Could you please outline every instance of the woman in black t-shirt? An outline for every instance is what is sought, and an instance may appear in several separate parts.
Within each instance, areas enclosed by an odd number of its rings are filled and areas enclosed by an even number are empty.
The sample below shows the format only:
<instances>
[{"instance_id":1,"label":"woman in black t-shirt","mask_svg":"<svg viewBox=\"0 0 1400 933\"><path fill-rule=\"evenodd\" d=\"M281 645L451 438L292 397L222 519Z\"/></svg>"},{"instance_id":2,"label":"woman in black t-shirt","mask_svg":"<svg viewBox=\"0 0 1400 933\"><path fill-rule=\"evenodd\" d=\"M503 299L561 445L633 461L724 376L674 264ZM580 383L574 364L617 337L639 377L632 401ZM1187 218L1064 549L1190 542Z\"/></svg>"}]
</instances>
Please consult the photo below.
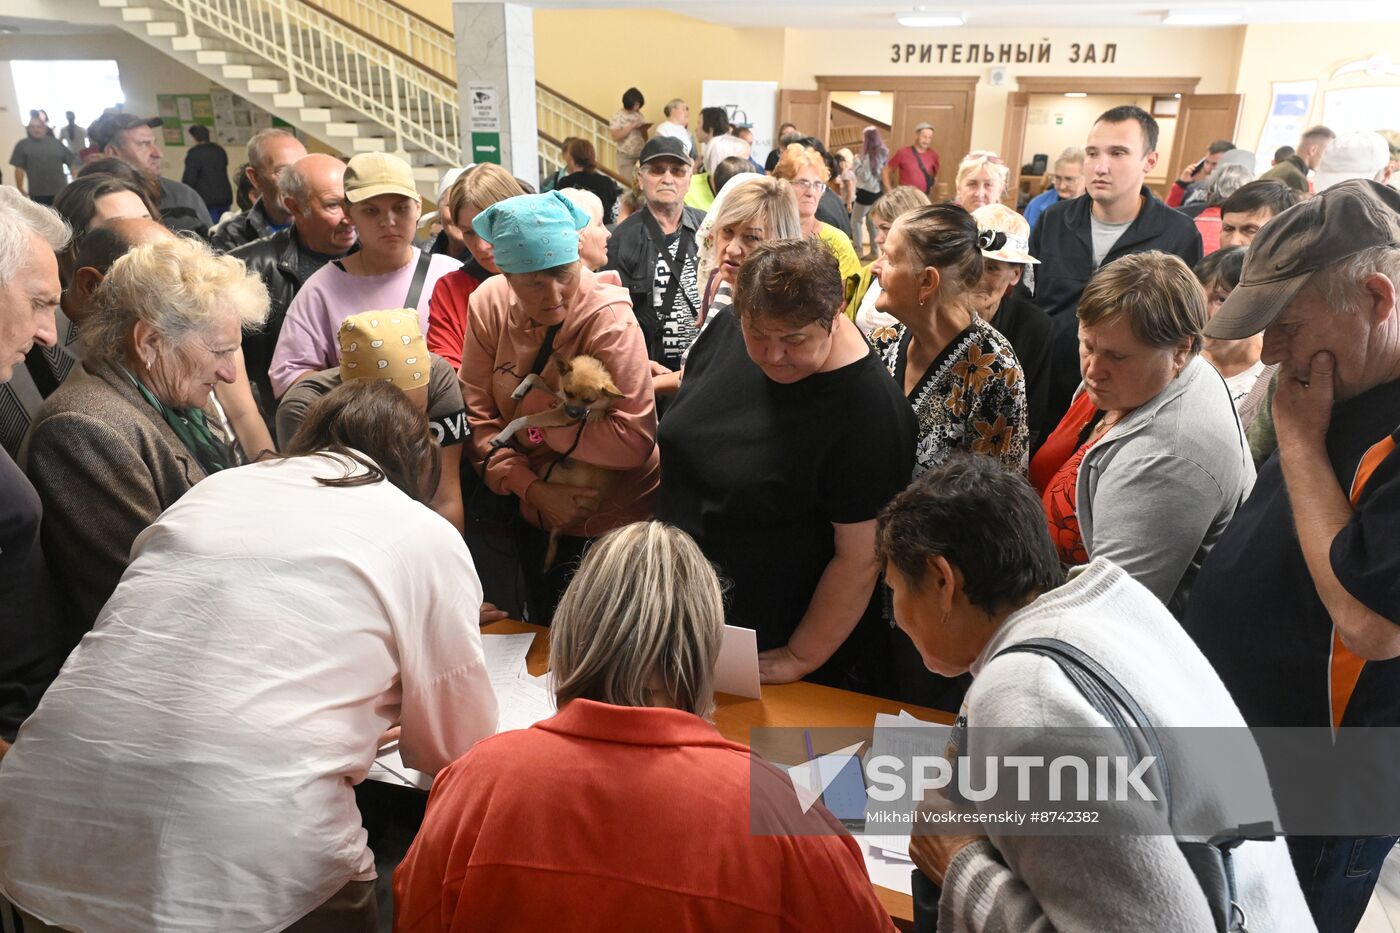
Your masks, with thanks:
<instances>
[{"instance_id":1,"label":"woman in black t-shirt","mask_svg":"<svg viewBox=\"0 0 1400 933\"><path fill-rule=\"evenodd\" d=\"M802 678L858 690L888 692L888 633L873 595L879 571L873 557L875 519L880 509L909 482L913 464L914 420L909 406L881 362L842 311L844 286L833 255L816 240L786 240L761 244L740 267L732 313L717 315L693 346L680 392L659 431L662 473L657 516L689 532L732 585L728 600L728 622L757 630L762 679L780 684Z\"/></svg>"},{"instance_id":2,"label":"woman in black t-shirt","mask_svg":"<svg viewBox=\"0 0 1400 933\"><path fill-rule=\"evenodd\" d=\"M564 145L562 151L565 163L565 174L556 182L555 189L578 188L590 191L598 197L603 205L603 221L605 225L616 222L617 202L622 193L621 187L610 177L597 169L596 150L586 139L570 138Z\"/></svg>"}]
</instances>

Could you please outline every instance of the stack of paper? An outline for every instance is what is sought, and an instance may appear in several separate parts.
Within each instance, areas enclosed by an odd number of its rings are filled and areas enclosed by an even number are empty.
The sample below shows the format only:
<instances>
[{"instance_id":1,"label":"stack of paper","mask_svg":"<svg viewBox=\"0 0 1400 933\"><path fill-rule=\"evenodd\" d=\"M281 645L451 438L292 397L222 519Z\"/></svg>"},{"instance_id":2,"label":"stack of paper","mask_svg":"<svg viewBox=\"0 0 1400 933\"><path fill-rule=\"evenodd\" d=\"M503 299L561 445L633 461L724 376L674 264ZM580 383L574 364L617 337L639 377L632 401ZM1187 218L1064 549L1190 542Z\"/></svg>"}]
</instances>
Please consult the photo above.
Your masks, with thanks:
<instances>
[{"instance_id":1,"label":"stack of paper","mask_svg":"<svg viewBox=\"0 0 1400 933\"><path fill-rule=\"evenodd\" d=\"M908 762L917 756L938 756L944 753L951 727L920 720L902 709L898 716L877 713L870 755L891 755ZM876 884L909 894L912 890L911 872L913 865L909 855L909 832L890 834L867 834L863 836L865 861L872 880ZM913 826L909 823L895 823L900 826Z\"/></svg>"}]
</instances>

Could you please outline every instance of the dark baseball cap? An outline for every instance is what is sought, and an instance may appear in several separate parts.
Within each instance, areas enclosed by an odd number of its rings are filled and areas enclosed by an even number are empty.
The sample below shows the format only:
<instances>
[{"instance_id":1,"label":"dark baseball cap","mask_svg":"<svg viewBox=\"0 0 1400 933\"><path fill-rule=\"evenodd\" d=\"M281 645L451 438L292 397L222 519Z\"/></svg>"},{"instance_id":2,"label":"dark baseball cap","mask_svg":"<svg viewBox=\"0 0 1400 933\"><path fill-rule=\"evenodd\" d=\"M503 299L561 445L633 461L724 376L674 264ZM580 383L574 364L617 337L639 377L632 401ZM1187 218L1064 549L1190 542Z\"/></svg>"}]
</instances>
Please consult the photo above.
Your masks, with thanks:
<instances>
[{"instance_id":1,"label":"dark baseball cap","mask_svg":"<svg viewBox=\"0 0 1400 933\"><path fill-rule=\"evenodd\" d=\"M659 135L646 142L639 157L639 164L643 164L658 158L672 158L687 164L691 161L681 140L675 137Z\"/></svg>"},{"instance_id":2,"label":"dark baseball cap","mask_svg":"<svg viewBox=\"0 0 1400 933\"><path fill-rule=\"evenodd\" d=\"M1292 301L1313 273L1349 256L1374 247L1400 247L1400 192L1370 180L1350 180L1334 185L1322 193L1287 210L1268 222L1249 246L1240 281L1204 329L1205 336L1221 339L1242 339L1263 331Z\"/></svg>"},{"instance_id":3,"label":"dark baseball cap","mask_svg":"<svg viewBox=\"0 0 1400 933\"><path fill-rule=\"evenodd\" d=\"M92 144L102 150L120 133L137 127L144 126L155 128L163 125L163 119L159 117L143 118L128 113L108 112L101 116L90 125L87 134Z\"/></svg>"}]
</instances>

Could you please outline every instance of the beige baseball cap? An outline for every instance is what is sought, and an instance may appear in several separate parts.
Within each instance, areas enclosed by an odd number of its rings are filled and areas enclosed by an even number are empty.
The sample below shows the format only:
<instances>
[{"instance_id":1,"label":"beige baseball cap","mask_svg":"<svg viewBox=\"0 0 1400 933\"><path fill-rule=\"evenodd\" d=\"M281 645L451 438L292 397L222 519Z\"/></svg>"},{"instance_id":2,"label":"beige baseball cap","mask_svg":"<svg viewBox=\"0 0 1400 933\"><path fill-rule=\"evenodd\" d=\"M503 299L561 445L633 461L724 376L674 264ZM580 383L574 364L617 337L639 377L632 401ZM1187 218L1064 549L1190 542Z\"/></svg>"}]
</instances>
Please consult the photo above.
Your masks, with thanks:
<instances>
[{"instance_id":1,"label":"beige baseball cap","mask_svg":"<svg viewBox=\"0 0 1400 933\"><path fill-rule=\"evenodd\" d=\"M1204 328L1205 337L1240 340L1263 331L1292 301L1314 273L1339 260L1373 247L1400 247L1400 192L1372 181L1354 179L1335 184L1317 196L1293 206L1269 221L1249 246L1239 283Z\"/></svg>"},{"instance_id":2,"label":"beige baseball cap","mask_svg":"<svg viewBox=\"0 0 1400 933\"><path fill-rule=\"evenodd\" d=\"M342 382L367 378L387 381L405 390L428 385L430 380L431 360L419 324L417 312L408 308L361 312L350 316L342 322L339 332L340 358L340 374Z\"/></svg>"},{"instance_id":3,"label":"beige baseball cap","mask_svg":"<svg viewBox=\"0 0 1400 933\"><path fill-rule=\"evenodd\" d=\"M383 152L372 152L355 155L347 164L344 174L344 188L347 201L355 203L384 194L394 194L416 199L420 199L410 164L397 157Z\"/></svg>"}]
</instances>

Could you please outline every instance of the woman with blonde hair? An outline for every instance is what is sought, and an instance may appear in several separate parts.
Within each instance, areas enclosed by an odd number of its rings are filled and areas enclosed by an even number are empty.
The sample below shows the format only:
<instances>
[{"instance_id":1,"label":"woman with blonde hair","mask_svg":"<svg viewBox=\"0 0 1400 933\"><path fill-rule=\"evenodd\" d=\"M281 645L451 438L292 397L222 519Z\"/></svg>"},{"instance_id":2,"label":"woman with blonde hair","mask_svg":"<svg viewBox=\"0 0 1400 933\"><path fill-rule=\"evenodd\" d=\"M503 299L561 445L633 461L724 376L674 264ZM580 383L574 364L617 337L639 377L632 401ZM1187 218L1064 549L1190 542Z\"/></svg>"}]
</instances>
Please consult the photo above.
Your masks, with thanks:
<instances>
[{"instance_id":1,"label":"woman with blonde hair","mask_svg":"<svg viewBox=\"0 0 1400 933\"><path fill-rule=\"evenodd\" d=\"M503 931L595 929L600 923L621 933L654 929L660 916L677 929L768 929L776 916L795 929L892 930L888 916L875 898L854 841L820 803L803 815L793 804L790 781L743 745L725 740L707 720L714 710L713 677L723 635L724 607L720 583L701 549L685 533L656 521L614 530L591 546L557 611L550 635L551 676L559 713L531 728L487 738L439 774L420 833L394 877L396 928L431 933L487 928Z\"/></svg>"},{"instance_id":2,"label":"woman with blonde hair","mask_svg":"<svg viewBox=\"0 0 1400 933\"><path fill-rule=\"evenodd\" d=\"M461 175L448 192L448 214L461 231L470 256L461 269L450 272L442 277L433 291L429 306L428 349L449 362L455 369L460 369L468 316L468 301L472 293L486 280L500 271L495 265L491 246L476 233L472 226L474 218L493 204L525 193L513 176L501 166L491 163L483 163Z\"/></svg>"},{"instance_id":3,"label":"woman with blonde hair","mask_svg":"<svg viewBox=\"0 0 1400 933\"><path fill-rule=\"evenodd\" d=\"M1010 169L996 153L985 150L973 150L959 164L955 177L955 200L969 213L989 204L1000 202L1005 194L1009 179Z\"/></svg>"},{"instance_id":4,"label":"woman with blonde hair","mask_svg":"<svg viewBox=\"0 0 1400 933\"><path fill-rule=\"evenodd\" d=\"M860 262L848 237L839 229L816 218L818 206L830 180L830 169L821 152L814 148L797 143L787 145L772 173L773 177L789 181L795 192L804 237L820 239L836 257L843 281L846 285L848 299L861 272Z\"/></svg>"},{"instance_id":5,"label":"woman with blonde hair","mask_svg":"<svg viewBox=\"0 0 1400 933\"><path fill-rule=\"evenodd\" d=\"M205 476L237 464L209 404L214 386L235 381L243 330L261 325L268 311L268 295L259 277L249 275L241 261L212 253L208 246L189 238L170 238L140 245L116 261L92 298L93 307L82 326L83 363L40 407L21 459L42 500L45 550L64 596L70 619L82 630L89 629L126 568L133 540L159 515Z\"/></svg>"}]
</instances>

